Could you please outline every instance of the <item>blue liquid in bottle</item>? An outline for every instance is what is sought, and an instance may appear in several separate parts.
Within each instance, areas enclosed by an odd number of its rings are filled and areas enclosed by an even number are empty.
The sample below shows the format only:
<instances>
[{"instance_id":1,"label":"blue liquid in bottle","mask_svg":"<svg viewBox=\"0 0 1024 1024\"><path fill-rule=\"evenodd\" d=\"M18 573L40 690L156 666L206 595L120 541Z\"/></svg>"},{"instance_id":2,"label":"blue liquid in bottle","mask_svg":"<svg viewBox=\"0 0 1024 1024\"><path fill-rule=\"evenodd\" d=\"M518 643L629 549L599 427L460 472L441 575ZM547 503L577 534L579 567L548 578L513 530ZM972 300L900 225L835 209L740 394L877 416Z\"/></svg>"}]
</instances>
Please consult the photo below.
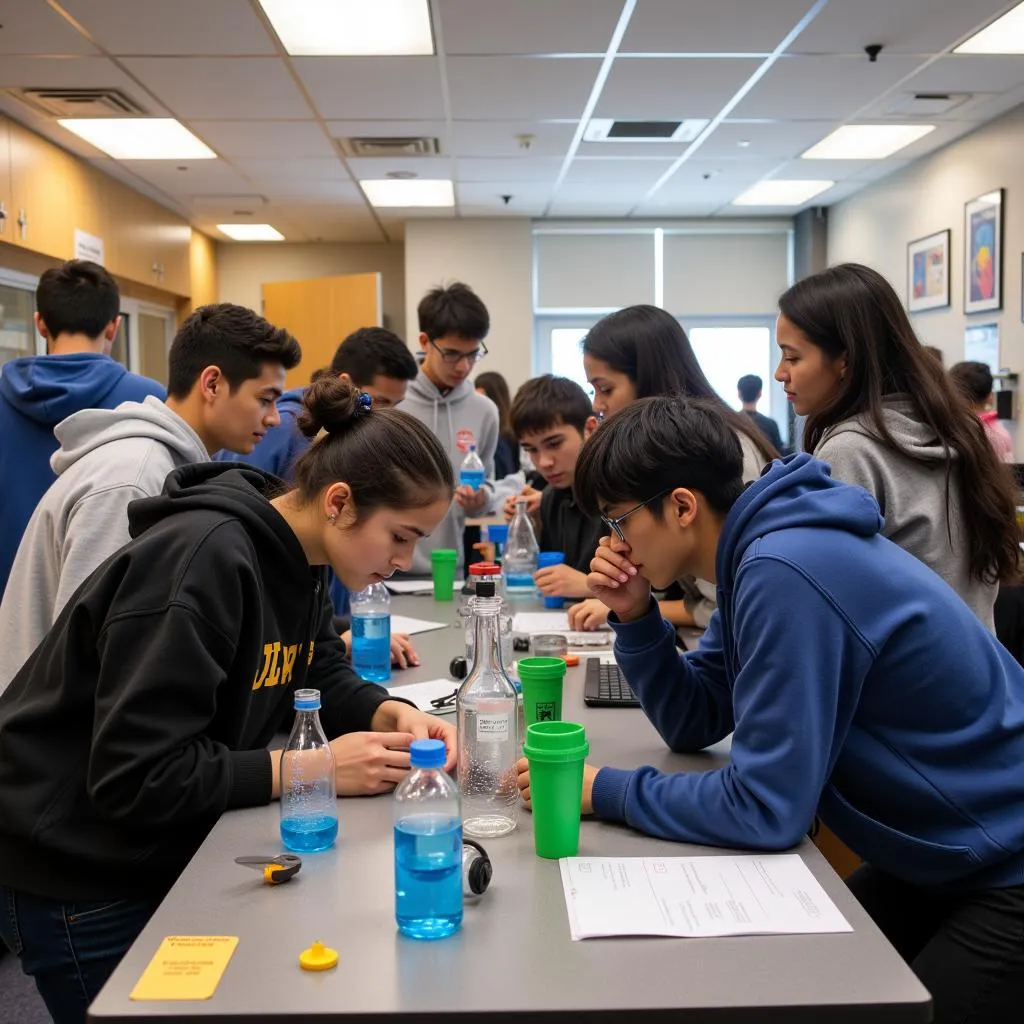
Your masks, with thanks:
<instances>
[{"instance_id":1,"label":"blue liquid in bottle","mask_svg":"<svg viewBox=\"0 0 1024 1024\"><path fill-rule=\"evenodd\" d=\"M468 486L475 490L479 490L483 485L485 478L485 472L483 469L477 470L471 470L463 468L459 474L459 486Z\"/></svg>"},{"instance_id":2,"label":"blue liquid in bottle","mask_svg":"<svg viewBox=\"0 0 1024 1024\"><path fill-rule=\"evenodd\" d=\"M287 849L302 853L319 852L328 849L335 843L339 828L338 817L318 816L316 817L292 817L282 818L280 825L282 840Z\"/></svg>"},{"instance_id":3,"label":"blue liquid in bottle","mask_svg":"<svg viewBox=\"0 0 1024 1024\"><path fill-rule=\"evenodd\" d=\"M416 939L439 939L451 935L462 926L462 830L460 820L438 815L415 815L399 821L394 828L396 907L396 921L400 933Z\"/></svg>"},{"instance_id":4,"label":"blue liquid in bottle","mask_svg":"<svg viewBox=\"0 0 1024 1024\"><path fill-rule=\"evenodd\" d=\"M375 614L367 615L353 614L351 623L353 648L352 655L353 667L360 677L370 682L384 682L391 678L390 627L390 614Z\"/></svg>"}]
</instances>

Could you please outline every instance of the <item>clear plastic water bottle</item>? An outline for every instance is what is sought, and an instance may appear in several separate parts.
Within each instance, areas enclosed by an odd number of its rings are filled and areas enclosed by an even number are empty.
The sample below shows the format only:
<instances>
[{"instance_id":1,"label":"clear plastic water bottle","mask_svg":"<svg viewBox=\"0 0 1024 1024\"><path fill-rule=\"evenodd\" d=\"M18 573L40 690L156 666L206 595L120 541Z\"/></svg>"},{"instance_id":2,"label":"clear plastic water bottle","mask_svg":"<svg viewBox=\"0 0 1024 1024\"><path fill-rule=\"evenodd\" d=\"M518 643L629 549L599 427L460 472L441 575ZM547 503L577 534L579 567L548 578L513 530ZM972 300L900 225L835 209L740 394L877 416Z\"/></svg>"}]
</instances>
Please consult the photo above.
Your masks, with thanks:
<instances>
[{"instance_id":1,"label":"clear plastic water bottle","mask_svg":"<svg viewBox=\"0 0 1024 1024\"><path fill-rule=\"evenodd\" d=\"M390 594L383 583L376 583L351 596L352 665L358 675L365 680L379 683L389 680L391 676L390 625Z\"/></svg>"},{"instance_id":2,"label":"clear plastic water bottle","mask_svg":"<svg viewBox=\"0 0 1024 1024\"><path fill-rule=\"evenodd\" d=\"M484 465L477 453L475 444L470 444L468 452L460 467L459 476L459 486L470 486L474 491L480 489L484 482L486 474Z\"/></svg>"},{"instance_id":3,"label":"clear plastic water bottle","mask_svg":"<svg viewBox=\"0 0 1024 1024\"><path fill-rule=\"evenodd\" d=\"M338 833L338 813L337 809L334 755L319 720L320 692L315 689L298 689L294 695L295 718L291 733L282 754L280 772L280 829L282 841L287 849L300 853L306 853L326 850L334 844Z\"/></svg>"},{"instance_id":4,"label":"clear plastic water bottle","mask_svg":"<svg viewBox=\"0 0 1024 1024\"><path fill-rule=\"evenodd\" d=\"M534 577L538 567L539 546L527 510L527 499L523 498L515 501L515 514L510 526L503 558L503 570L507 595L511 598L518 596L536 596Z\"/></svg>"},{"instance_id":5,"label":"clear plastic water bottle","mask_svg":"<svg viewBox=\"0 0 1024 1024\"><path fill-rule=\"evenodd\" d=\"M501 600L494 596L494 583L482 582L477 585L477 595L473 603L475 658L469 674L460 687L456 699L459 778L463 811L463 829L466 835L475 838L492 838L506 835L517 827L519 800L516 765L520 749L517 693L503 666L500 638Z\"/></svg>"},{"instance_id":6,"label":"clear plastic water bottle","mask_svg":"<svg viewBox=\"0 0 1024 1024\"><path fill-rule=\"evenodd\" d=\"M446 757L445 744L439 740L415 740L410 747L410 772L398 787L394 799L395 910L397 927L401 933L414 939L436 939L451 935L460 928L463 915L462 831L458 788L443 769Z\"/></svg>"}]
</instances>

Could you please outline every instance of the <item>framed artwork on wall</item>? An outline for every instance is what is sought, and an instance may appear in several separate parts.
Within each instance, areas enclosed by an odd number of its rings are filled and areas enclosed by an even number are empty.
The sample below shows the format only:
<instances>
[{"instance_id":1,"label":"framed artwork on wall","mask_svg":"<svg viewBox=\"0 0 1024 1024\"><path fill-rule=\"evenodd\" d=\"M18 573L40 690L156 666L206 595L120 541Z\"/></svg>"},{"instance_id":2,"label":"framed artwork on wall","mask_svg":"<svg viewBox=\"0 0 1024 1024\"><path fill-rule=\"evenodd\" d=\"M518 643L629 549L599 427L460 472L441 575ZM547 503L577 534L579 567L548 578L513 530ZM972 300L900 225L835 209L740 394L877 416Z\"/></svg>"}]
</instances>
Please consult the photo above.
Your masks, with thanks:
<instances>
[{"instance_id":1,"label":"framed artwork on wall","mask_svg":"<svg viewBox=\"0 0 1024 1024\"><path fill-rule=\"evenodd\" d=\"M964 312L968 314L998 310L1002 308L1003 189L998 189L965 203L965 220Z\"/></svg>"},{"instance_id":2,"label":"framed artwork on wall","mask_svg":"<svg viewBox=\"0 0 1024 1024\"><path fill-rule=\"evenodd\" d=\"M932 235L910 242L907 247L908 310L913 313L950 306L950 247L951 231L947 229Z\"/></svg>"}]
</instances>

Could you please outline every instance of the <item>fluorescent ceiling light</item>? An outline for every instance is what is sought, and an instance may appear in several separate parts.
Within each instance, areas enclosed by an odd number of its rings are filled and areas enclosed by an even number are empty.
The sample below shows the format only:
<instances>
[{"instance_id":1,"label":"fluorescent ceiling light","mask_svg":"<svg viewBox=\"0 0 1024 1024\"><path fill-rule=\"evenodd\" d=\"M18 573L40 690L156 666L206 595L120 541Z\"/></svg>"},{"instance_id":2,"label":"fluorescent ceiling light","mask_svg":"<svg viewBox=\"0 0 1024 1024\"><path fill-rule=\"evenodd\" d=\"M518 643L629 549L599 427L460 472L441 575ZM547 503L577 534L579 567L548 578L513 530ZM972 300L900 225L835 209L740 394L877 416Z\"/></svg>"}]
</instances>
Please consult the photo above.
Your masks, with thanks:
<instances>
[{"instance_id":1,"label":"fluorescent ceiling light","mask_svg":"<svg viewBox=\"0 0 1024 1024\"><path fill-rule=\"evenodd\" d=\"M373 207L454 207L454 194L452 181L444 179L388 179L361 180L360 185Z\"/></svg>"},{"instance_id":2,"label":"fluorescent ceiling light","mask_svg":"<svg viewBox=\"0 0 1024 1024\"><path fill-rule=\"evenodd\" d=\"M176 120L168 118L111 118L89 119L65 118L58 121L60 125L115 159L158 160L216 159L216 154Z\"/></svg>"},{"instance_id":3,"label":"fluorescent ceiling light","mask_svg":"<svg viewBox=\"0 0 1024 1024\"><path fill-rule=\"evenodd\" d=\"M433 55L435 51L427 0L260 0L261 5L287 52L293 56Z\"/></svg>"},{"instance_id":4,"label":"fluorescent ceiling light","mask_svg":"<svg viewBox=\"0 0 1024 1024\"><path fill-rule=\"evenodd\" d=\"M233 240L242 241L275 241L284 240L284 236L269 224L248 223L230 224L217 224L217 229Z\"/></svg>"},{"instance_id":5,"label":"fluorescent ceiling light","mask_svg":"<svg viewBox=\"0 0 1024 1024\"><path fill-rule=\"evenodd\" d=\"M916 141L934 130L935 125L847 125L837 129L802 154L802 159L868 160L884 158Z\"/></svg>"},{"instance_id":6,"label":"fluorescent ceiling light","mask_svg":"<svg viewBox=\"0 0 1024 1024\"><path fill-rule=\"evenodd\" d=\"M959 54L1024 54L1024 3L1021 3L998 19L974 35L953 51Z\"/></svg>"},{"instance_id":7,"label":"fluorescent ceiling light","mask_svg":"<svg viewBox=\"0 0 1024 1024\"><path fill-rule=\"evenodd\" d=\"M800 206L808 200L832 187L836 182L829 180L788 180L776 179L759 182L732 201L732 205L743 206L762 206L767 207Z\"/></svg>"}]
</instances>

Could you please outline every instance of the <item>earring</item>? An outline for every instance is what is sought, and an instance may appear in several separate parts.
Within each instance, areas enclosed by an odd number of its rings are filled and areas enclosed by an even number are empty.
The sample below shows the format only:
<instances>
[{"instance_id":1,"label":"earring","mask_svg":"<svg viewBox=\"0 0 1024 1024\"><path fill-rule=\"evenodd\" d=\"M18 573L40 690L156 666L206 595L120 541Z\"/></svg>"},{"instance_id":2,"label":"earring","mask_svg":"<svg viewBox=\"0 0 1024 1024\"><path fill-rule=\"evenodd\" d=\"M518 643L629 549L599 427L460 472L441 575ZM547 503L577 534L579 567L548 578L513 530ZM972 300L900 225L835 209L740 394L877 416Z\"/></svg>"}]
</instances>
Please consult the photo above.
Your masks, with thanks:
<instances>
[{"instance_id":1,"label":"earring","mask_svg":"<svg viewBox=\"0 0 1024 1024\"><path fill-rule=\"evenodd\" d=\"M327 516L327 521L333 524L337 520L337 515L333 513Z\"/></svg>"}]
</instances>

